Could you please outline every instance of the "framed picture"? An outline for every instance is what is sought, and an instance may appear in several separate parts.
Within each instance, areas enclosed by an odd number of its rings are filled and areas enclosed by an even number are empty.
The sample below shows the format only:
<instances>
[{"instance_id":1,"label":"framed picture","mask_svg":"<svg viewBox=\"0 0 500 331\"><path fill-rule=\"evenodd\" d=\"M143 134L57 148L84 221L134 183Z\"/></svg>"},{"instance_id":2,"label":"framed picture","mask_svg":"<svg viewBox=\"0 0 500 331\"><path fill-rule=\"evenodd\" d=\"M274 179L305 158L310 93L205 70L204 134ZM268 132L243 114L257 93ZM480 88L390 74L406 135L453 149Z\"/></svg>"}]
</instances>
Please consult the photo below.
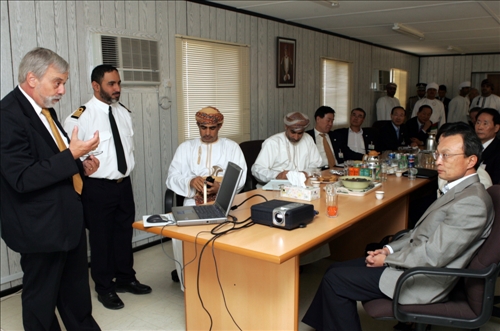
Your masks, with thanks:
<instances>
[{"instance_id":1,"label":"framed picture","mask_svg":"<svg viewBox=\"0 0 500 331\"><path fill-rule=\"evenodd\" d=\"M277 39L277 87L295 87L296 74L296 40L279 37Z\"/></svg>"}]
</instances>

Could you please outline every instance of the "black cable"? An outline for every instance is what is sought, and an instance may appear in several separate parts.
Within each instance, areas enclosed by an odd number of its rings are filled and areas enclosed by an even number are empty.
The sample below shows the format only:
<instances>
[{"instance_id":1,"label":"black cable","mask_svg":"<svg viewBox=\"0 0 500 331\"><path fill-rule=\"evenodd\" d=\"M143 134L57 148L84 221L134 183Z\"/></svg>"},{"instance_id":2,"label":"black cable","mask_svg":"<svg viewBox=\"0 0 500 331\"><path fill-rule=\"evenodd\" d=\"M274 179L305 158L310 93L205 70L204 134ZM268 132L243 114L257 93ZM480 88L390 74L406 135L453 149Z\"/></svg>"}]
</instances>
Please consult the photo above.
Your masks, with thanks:
<instances>
[{"instance_id":1,"label":"black cable","mask_svg":"<svg viewBox=\"0 0 500 331\"><path fill-rule=\"evenodd\" d=\"M241 206L243 204L250 199L258 196L262 197L265 201L268 201L268 199L264 196L260 194L255 194L245 199L244 201L237 205L232 206L231 209L232 210L234 210Z\"/></svg>"},{"instance_id":2,"label":"black cable","mask_svg":"<svg viewBox=\"0 0 500 331\"><path fill-rule=\"evenodd\" d=\"M229 215L234 221L225 221L216 225L210 232L213 236L203 246L200 252L197 273L197 292L200 303L203 309L207 314L210 320L210 324L209 331L211 331L213 326L213 320L211 314L205 306L200 291L200 275L202 259L205 248L212 242L212 254L214 261L216 275L223 298L224 304L228 313L236 326L237 326L240 331L241 329L234 319L228 307L223 289L218 272L218 268L215 256L214 245L216 239L230 232L253 226L256 223L248 222L252 217L249 217L243 221L238 222L236 217L232 215ZM266 201L268 201L266 197L260 194L256 194L250 197L249 197L239 204L231 207L231 210L235 210L248 200L257 196L261 197ZM220 232L217 232L227 225L231 225L231 227ZM196 242L199 234L207 231L205 231L198 233L195 239L195 250L196 248ZM194 261L197 254L195 254L195 258L187 264L185 266Z\"/></svg>"}]
</instances>

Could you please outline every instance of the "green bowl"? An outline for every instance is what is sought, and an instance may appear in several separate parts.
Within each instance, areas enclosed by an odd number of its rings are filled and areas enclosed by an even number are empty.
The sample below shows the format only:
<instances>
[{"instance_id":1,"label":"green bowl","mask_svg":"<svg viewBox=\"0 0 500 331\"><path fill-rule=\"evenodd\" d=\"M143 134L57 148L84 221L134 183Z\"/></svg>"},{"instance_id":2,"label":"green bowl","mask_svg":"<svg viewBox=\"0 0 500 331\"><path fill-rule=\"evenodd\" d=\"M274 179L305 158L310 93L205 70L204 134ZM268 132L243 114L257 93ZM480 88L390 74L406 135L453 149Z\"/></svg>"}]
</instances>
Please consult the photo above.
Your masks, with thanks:
<instances>
[{"instance_id":1,"label":"green bowl","mask_svg":"<svg viewBox=\"0 0 500 331\"><path fill-rule=\"evenodd\" d=\"M363 190L367 188L372 182L372 178L367 176L343 176L338 179L342 182L343 186L349 189L354 190Z\"/></svg>"}]
</instances>

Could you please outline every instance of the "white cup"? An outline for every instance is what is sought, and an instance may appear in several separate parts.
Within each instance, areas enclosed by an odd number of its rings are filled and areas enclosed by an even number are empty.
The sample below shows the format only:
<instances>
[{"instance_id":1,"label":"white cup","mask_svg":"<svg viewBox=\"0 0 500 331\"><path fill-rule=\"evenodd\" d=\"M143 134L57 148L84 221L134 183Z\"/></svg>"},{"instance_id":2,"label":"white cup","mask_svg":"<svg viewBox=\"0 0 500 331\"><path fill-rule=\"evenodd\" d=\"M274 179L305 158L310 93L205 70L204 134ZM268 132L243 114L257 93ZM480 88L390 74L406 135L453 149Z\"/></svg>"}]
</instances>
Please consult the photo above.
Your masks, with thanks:
<instances>
[{"instance_id":1,"label":"white cup","mask_svg":"<svg viewBox=\"0 0 500 331\"><path fill-rule=\"evenodd\" d=\"M404 171L397 170L396 173L396 177L401 177Z\"/></svg>"},{"instance_id":2,"label":"white cup","mask_svg":"<svg viewBox=\"0 0 500 331\"><path fill-rule=\"evenodd\" d=\"M384 191L376 191L375 194L376 199L380 200L384 198Z\"/></svg>"}]
</instances>

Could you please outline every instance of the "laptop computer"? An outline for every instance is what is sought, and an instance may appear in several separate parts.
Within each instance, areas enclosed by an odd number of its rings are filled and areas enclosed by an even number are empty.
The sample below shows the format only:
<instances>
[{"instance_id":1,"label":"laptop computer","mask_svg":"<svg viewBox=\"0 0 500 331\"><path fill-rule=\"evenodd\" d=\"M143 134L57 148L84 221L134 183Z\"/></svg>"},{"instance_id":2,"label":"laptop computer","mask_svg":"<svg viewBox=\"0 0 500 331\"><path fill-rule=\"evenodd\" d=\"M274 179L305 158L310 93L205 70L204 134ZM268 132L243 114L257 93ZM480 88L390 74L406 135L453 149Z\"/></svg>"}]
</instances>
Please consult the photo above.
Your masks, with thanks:
<instances>
[{"instance_id":1,"label":"laptop computer","mask_svg":"<svg viewBox=\"0 0 500 331\"><path fill-rule=\"evenodd\" d=\"M237 165L229 161L224 176L215 200L214 204L210 205L186 206L172 207L172 215L178 226L203 225L221 223L226 221L235 196L237 192L237 185L242 175L242 169Z\"/></svg>"}]
</instances>

